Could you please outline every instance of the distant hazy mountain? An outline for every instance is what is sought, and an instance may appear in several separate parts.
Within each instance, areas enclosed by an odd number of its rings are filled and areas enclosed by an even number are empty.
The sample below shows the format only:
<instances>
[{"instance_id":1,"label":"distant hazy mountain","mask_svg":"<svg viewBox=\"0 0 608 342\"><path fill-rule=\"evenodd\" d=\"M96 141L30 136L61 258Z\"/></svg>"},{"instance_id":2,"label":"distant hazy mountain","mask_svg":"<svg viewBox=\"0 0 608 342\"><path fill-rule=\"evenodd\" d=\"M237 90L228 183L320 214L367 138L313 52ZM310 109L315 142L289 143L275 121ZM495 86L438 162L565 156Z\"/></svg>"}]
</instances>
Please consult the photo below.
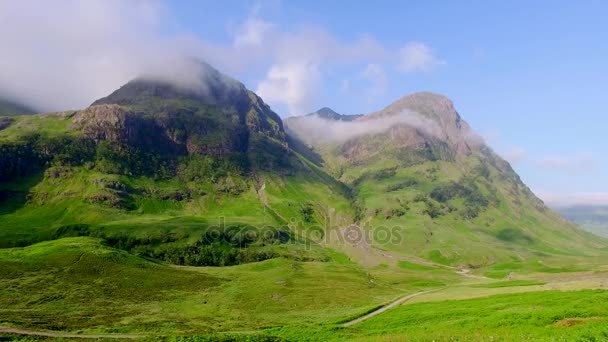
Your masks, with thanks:
<instances>
[{"instance_id":1,"label":"distant hazy mountain","mask_svg":"<svg viewBox=\"0 0 608 342\"><path fill-rule=\"evenodd\" d=\"M13 115L34 114L38 112L36 110L28 106L13 100L8 100L10 99L0 97L0 115Z\"/></svg>"},{"instance_id":2,"label":"distant hazy mountain","mask_svg":"<svg viewBox=\"0 0 608 342\"><path fill-rule=\"evenodd\" d=\"M601 236L608 237L608 206L588 206L580 205L571 207L558 209L558 212L567 219L579 225L589 231Z\"/></svg>"},{"instance_id":3,"label":"distant hazy mountain","mask_svg":"<svg viewBox=\"0 0 608 342\"><path fill-rule=\"evenodd\" d=\"M322 118L340 121L352 121L363 116L362 114L340 114L331 109L332 108L324 107L315 112L307 114L306 116L312 116L316 115Z\"/></svg>"}]
</instances>

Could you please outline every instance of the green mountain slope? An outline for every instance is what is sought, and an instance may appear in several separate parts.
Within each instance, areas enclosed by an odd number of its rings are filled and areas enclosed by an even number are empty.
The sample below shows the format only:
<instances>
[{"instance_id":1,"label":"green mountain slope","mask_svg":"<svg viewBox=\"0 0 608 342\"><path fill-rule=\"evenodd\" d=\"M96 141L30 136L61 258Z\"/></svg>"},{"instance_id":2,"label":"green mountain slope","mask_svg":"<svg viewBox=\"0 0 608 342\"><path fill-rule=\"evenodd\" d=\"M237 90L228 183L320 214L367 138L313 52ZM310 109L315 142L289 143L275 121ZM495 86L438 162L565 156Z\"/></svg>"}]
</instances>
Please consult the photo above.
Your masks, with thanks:
<instances>
[{"instance_id":1,"label":"green mountain slope","mask_svg":"<svg viewBox=\"0 0 608 342\"><path fill-rule=\"evenodd\" d=\"M286 126L302 140L311 142L310 147L322 156L325 171L352 187L360 210L359 221L371 231L384 227L397 227L404 237L382 247L398 254L415 256L439 263L475 269L484 267L490 276L504 276L501 264L506 263L515 268L535 268L541 257L584 255L599 255L605 249L606 243L580 230L546 207L522 182L509 165L486 146L460 117L449 100L442 96L430 93L418 93L401 99L380 111L347 123L303 117L287 120ZM326 127L313 139L308 139L306 134L319 127ZM333 137L324 140L323 135Z\"/></svg>"},{"instance_id":2,"label":"green mountain slope","mask_svg":"<svg viewBox=\"0 0 608 342\"><path fill-rule=\"evenodd\" d=\"M328 258L322 249L308 244L302 232L290 230L286 224L291 222L304 229L308 226L322 224L331 208L346 220L351 216L350 204L343 186L310 165L289 148L280 119L258 96L204 63L201 79L205 86L199 89L183 89L168 83L139 80L132 81L107 97L80 111L15 117L9 126L0 131L0 215L0 247L26 246L36 242L68 236L92 236L105 238L110 245L173 263L192 265L230 265L284 256L300 260L322 260Z\"/></svg>"}]
</instances>

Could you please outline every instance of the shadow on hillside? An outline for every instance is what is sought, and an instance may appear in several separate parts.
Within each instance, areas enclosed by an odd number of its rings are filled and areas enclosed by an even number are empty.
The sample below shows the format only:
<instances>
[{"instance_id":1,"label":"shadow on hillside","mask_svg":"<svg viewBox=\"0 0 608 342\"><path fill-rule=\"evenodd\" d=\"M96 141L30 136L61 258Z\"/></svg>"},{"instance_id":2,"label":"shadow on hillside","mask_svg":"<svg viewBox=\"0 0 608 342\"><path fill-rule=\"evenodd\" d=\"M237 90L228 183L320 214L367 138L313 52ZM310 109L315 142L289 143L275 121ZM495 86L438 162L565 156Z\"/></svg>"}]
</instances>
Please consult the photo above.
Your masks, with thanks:
<instances>
[{"instance_id":1,"label":"shadow on hillside","mask_svg":"<svg viewBox=\"0 0 608 342\"><path fill-rule=\"evenodd\" d=\"M287 138L288 144L291 149L305 157L319 167L323 167L324 163L323 157L313 150L304 142L298 138L294 135L287 133Z\"/></svg>"},{"instance_id":2,"label":"shadow on hillside","mask_svg":"<svg viewBox=\"0 0 608 342\"><path fill-rule=\"evenodd\" d=\"M17 211L26 205L28 200L31 189L43 180L43 172L24 178L15 180L9 183L0 183L0 217L3 215L7 215Z\"/></svg>"}]
</instances>

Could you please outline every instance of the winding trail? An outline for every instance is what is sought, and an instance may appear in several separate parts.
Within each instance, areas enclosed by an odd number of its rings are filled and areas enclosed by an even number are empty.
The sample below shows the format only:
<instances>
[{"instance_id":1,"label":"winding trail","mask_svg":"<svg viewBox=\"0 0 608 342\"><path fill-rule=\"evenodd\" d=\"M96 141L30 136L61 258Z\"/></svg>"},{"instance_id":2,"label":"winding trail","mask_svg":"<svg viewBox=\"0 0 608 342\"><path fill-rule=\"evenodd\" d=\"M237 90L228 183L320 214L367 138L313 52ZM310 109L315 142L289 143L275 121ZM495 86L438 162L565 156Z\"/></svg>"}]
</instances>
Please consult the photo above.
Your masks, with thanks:
<instances>
[{"instance_id":1,"label":"winding trail","mask_svg":"<svg viewBox=\"0 0 608 342\"><path fill-rule=\"evenodd\" d=\"M138 335L96 335L74 334L53 332L37 331L28 330L8 327L0 326L0 333L8 333L21 335L36 336L48 337L63 338L71 338L94 339L100 339L104 338L111 339L136 339L143 338L146 336Z\"/></svg>"},{"instance_id":2,"label":"winding trail","mask_svg":"<svg viewBox=\"0 0 608 342\"><path fill-rule=\"evenodd\" d=\"M435 289L418 292L401 297L392 302L373 311L365 315L347 322L343 324L344 327L348 327L369 319L402 304L403 303L413 298L421 295L430 293L445 289L445 287Z\"/></svg>"}]
</instances>

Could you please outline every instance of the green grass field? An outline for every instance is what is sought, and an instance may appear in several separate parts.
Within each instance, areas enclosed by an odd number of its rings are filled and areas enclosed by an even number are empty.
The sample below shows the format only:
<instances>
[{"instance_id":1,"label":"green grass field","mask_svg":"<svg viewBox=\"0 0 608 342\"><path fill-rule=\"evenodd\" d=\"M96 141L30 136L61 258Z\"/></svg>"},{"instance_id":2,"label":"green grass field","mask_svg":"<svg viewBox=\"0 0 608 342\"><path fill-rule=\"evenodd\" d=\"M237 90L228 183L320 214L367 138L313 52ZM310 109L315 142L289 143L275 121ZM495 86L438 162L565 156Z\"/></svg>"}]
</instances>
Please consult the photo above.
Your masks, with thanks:
<instances>
[{"instance_id":1,"label":"green grass field","mask_svg":"<svg viewBox=\"0 0 608 342\"><path fill-rule=\"evenodd\" d=\"M561 283L568 290L567 274L553 274L554 280L520 280L498 281L460 277L447 270L403 262L367 270L336 252L329 253L331 260L323 262L300 262L282 258L228 267L180 267L153 262L107 246L99 238L73 237L45 242L22 248L0 249L0 324L27 329L92 334L137 334L160 340L162 335L208 336L190 341L219 340L227 335L207 335L221 332L255 332L255 338L273 336L295 341L314 341L356 339L364 341L497 340L591 340L605 338L608 315L608 291L553 291ZM442 290L418 297L402 305L349 328L342 328L340 323L359 317L404 294L435 288ZM603 286L605 279L601 272L585 272L569 280L589 278L587 282L572 286L595 288ZM255 341L244 335L239 335L236 340ZM535 273L539 279L543 279L543 273Z\"/></svg>"},{"instance_id":2,"label":"green grass field","mask_svg":"<svg viewBox=\"0 0 608 342\"><path fill-rule=\"evenodd\" d=\"M548 292L533 292L521 294L497 295L484 298L465 300L451 300L429 303L406 304L371 319L351 328L344 328L337 326L286 328L273 330L272 333L295 341L320 341L343 340L370 341L532 341L536 340L551 341L602 341L608 339L608 291L578 291L568 292L550 291Z\"/></svg>"},{"instance_id":3,"label":"green grass field","mask_svg":"<svg viewBox=\"0 0 608 342\"><path fill-rule=\"evenodd\" d=\"M103 245L99 239L79 237L61 239L26 247L0 250L0 322L20 327L51 330L96 332L199 333L218 331L249 330L270 326L299 323L319 324L352 316L392 299L393 294L387 286L375 284L369 274L356 265L343 260L324 262L299 262L282 258L230 267L180 267L155 263Z\"/></svg>"}]
</instances>

